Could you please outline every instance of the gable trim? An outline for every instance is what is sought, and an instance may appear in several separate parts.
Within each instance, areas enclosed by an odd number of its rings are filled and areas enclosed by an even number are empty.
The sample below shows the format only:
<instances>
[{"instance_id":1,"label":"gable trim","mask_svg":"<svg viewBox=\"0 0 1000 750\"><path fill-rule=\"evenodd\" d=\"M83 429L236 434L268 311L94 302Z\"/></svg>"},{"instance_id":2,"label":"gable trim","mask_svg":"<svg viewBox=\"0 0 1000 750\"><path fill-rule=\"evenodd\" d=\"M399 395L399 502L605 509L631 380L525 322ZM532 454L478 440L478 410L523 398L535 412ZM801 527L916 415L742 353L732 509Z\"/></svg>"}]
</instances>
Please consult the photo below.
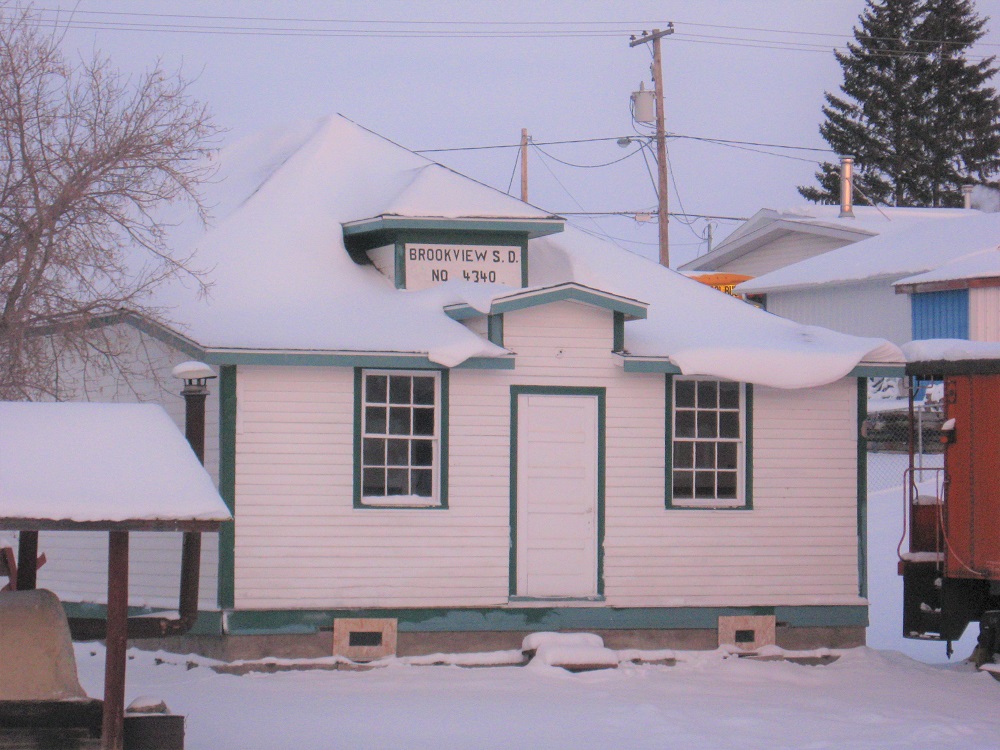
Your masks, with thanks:
<instances>
[{"instance_id":1,"label":"gable trim","mask_svg":"<svg viewBox=\"0 0 1000 750\"><path fill-rule=\"evenodd\" d=\"M462 320L484 315L496 315L562 301L574 301L609 310L623 315L625 320L638 320L647 318L648 303L573 283L527 290L495 298L492 302L488 313L482 313L467 303L449 305L444 308L445 314L455 320Z\"/></svg>"}]
</instances>

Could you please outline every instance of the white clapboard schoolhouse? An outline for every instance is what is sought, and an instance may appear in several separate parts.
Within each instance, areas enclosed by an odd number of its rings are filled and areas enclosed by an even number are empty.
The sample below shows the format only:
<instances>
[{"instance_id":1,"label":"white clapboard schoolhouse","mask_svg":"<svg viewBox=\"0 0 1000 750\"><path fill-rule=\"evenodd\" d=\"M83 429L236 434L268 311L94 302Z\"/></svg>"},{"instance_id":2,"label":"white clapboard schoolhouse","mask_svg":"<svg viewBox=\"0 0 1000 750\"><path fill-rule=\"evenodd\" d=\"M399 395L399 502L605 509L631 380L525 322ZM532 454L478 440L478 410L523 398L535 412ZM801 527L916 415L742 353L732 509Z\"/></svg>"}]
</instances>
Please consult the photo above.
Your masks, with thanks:
<instances>
[{"instance_id":1,"label":"white clapboard schoolhouse","mask_svg":"<svg viewBox=\"0 0 1000 750\"><path fill-rule=\"evenodd\" d=\"M158 299L177 323L169 329L125 315L112 322L166 371L180 360L201 359L219 372L209 403L209 465L235 518L205 550L200 633L281 637L326 645L335 620L364 622L354 646L371 646L397 628L399 652L473 649L518 643L526 630L585 630L602 633L609 645L712 645L725 618L750 616L774 629L779 646L862 644L866 622L864 448L857 429L865 411L865 377L891 369L901 353L883 340L856 338L786 321L566 226L565 221L429 161L337 115L244 141L221 152L214 196L216 223L207 231L181 226L177 241L190 243L214 284L206 299L178 283ZM51 548L39 578L83 611L101 596L83 567L65 568ZM162 548L135 551L132 595L135 606L172 607L172 588L150 572ZM121 394L108 383L91 397ZM161 397L179 418L180 400Z\"/></svg>"}]
</instances>

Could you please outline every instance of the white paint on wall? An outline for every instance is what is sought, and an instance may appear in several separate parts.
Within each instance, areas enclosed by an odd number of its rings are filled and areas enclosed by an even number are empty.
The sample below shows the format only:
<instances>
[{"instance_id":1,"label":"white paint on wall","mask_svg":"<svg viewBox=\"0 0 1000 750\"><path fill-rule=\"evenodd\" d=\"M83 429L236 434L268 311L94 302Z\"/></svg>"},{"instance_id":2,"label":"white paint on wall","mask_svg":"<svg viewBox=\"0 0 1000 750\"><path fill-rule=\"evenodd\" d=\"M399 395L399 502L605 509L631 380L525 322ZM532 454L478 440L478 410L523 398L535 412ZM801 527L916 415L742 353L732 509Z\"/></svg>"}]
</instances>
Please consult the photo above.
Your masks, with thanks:
<instances>
[{"instance_id":1,"label":"white paint on wall","mask_svg":"<svg viewBox=\"0 0 1000 750\"><path fill-rule=\"evenodd\" d=\"M858 336L884 338L898 345L911 341L910 297L905 294L896 294L888 279L876 281L769 293L767 297L767 311L803 324L820 326Z\"/></svg>"},{"instance_id":2,"label":"white paint on wall","mask_svg":"<svg viewBox=\"0 0 1000 750\"><path fill-rule=\"evenodd\" d=\"M986 287L969 289L969 336L971 340L976 341L996 342L1000 341L1000 287Z\"/></svg>"},{"instance_id":3,"label":"white paint on wall","mask_svg":"<svg viewBox=\"0 0 1000 750\"><path fill-rule=\"evenodd\" d=\"M856 490L856 383L849 378L821 388L790 391L755 387L753 510L667 510L664 506L665 377L660 374L625 373L612 353L612 313L573 302L560 302L505 314L505 345L517 354L515 371L456 369L450 372L450 452L448 510L353 508L353 371L348 368L300 367L239 367L241 426L237 448L236 607L243 608L435 607L506 606L509 598L511 385L599 386L606 389L606 465L604 579L607 606L717 606L858 604Z\"/></svg>"}]
</instances>

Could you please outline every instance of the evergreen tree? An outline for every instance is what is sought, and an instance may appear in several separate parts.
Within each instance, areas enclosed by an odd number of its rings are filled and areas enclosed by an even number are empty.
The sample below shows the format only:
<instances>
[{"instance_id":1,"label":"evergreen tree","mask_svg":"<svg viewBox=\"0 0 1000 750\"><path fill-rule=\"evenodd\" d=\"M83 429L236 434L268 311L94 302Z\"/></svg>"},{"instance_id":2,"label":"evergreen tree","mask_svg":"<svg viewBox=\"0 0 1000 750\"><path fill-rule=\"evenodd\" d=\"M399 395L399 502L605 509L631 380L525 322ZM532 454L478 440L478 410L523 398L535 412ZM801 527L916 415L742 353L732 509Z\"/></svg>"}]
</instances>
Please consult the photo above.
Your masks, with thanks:
<instances>
[{"instance_id":1,"label":"evergreen tree","mask_svg":"<svg viewBox=\"0 0 1000 750\"><path fill-rule=\"evenodd\" d=\"M984 182L1000 169L1000 98L988 82L997 69L992 56L976 63L965 60L965 53L983 34L987 19L977 17L971 0L868 0L846 52L835 52L844 74L841 97L827 92L820 133L836 153L855 156L857 202L873 202L904 206L960 205L960 185L971 182ZM825 203L839 202L839 165L825 162L816 176L819 186L801 186L798 191L809 200Z\"/></svg>"}]
</instances>

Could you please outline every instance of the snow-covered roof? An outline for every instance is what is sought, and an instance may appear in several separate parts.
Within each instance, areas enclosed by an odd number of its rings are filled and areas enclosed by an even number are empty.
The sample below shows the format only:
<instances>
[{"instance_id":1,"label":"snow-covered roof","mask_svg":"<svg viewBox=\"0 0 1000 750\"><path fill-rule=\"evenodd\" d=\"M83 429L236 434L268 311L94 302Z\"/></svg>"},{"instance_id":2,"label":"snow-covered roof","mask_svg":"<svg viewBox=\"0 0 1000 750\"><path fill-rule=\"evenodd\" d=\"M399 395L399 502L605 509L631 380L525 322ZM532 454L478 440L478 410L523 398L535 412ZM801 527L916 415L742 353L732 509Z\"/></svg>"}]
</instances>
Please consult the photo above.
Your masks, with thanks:
<instances>
[{"instance_id":1,"label":"snow-covered roof","mask_svg":"<svg viewBox=\"0 0 1000 750\"><path fill-rule=\"evenodd\" d=\"M994 342L972 341L960 339L927 339L908 342L901 347L907 362L958 362L974 360L1000 360L1000 343Z\"/></svg>"},{"instance_id":2,"label":"snow-covered roof","mask_svg":"<svg viewBox=\"0 0 1000 750\"><path fill-rule=\"evenodd\" d=\"M180 333L216 356L238 351L413 353L450 368L474 357L495 358L511 355L444 313L445 306L467 305L484 312L511 288L452 281L421 291L400 290L373 266L357 264L345 248L344 226L380 217L563 221L554 216L425 159L337 115L244 140L220 152L218 176L208 198L218 218L206 232L191 221L182 224L172 239L182 248L196 248L198 265L210 269L212 287L206 299L179 283L159 292L154 302L167 308ZM785 387L808 387L841 378L863 359L902 361L898 350L881 340L860 339L784 321L580 231L570 230L529 240L529 285L533 287L572 283L649 304L648 318L627 323L625 347L633 355L668 358L685 373L710 375Z\"/></svg>"},{"instance_id":3,"label":"snow-covered roof","mask_svg":"<svg viewBox=\"0 0 1000 750\"><path fill-rule=\"evenodd\" d=\"M99 524L141 521L178 522L230 521L231 516L209 477L179 430L160 406L148 404L26 403L0 402L0 518Z\"/></svg>"},{"instance_id":4,"label":"snow-covered roof","mask_svg":"<svg viewBox=\"0 0 1000 750\"><path fill-rule=\"evenodd\" d=\"M803 206L781 209L761 209L720 242L714 250L680 267L682 271L714 270L760 247L788 234L814 235L842 240L846 244L861 241L873 236L893 234L929 220L946 219L967 214L963 209L871 207L854 206L854 217L840 217L840 206L808 204Z\"/></svg>"},{"instance_id":5,"label":"snow-covered roof","mask_svg":"<svg viewBox=\"0 0 1000 750\"><path fill-rule=\"evenodd\" d=\"M993 247L960 257L928 272L906 277L895 282L896 286L928 284L976 279L987 279L1000 277L1000 248Z\"/></svg>"},{"instance_id":6,"label":"snow-covered roof","mask_svg":"<svg viewBox=\"0 0 1000 750\"><path fill-rule=\"evenodd\" d=\"M832 285L882 279L892 282L907 276L929 271L957 258L996 248L1000 243L1000 214L986 214L962 210L958 216L914 224L903 230L881 235L839 248L776 270L740 285L737 289L743 293L765 293L819 286Z\"/></svg>"}]
</instances>

